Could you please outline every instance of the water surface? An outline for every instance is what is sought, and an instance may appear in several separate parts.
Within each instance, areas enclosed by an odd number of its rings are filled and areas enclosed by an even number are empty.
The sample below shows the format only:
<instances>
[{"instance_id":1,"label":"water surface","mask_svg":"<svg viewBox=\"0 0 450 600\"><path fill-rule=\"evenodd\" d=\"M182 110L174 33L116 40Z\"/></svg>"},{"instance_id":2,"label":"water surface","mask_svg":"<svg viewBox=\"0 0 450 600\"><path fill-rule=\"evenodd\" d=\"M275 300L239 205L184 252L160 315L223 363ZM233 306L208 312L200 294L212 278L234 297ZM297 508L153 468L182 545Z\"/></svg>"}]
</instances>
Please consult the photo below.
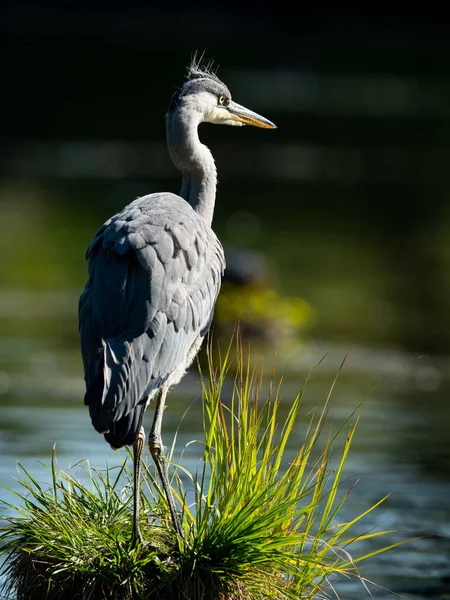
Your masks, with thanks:
<instances>
[{"instance_id":1,"label":"water surface","mask_svg":"<svg viewBox=\"0 0 450 600\"><path fill-rule=\"evenodd\" d=\"M389 499L357 525L357 532L392 529L398 530L386 538L386 544L413 537L419 539L370 560L362 568L362 574L369 579L411 599L448 597L448 578L450 574L450 475L450 442L447 432L450 408L447 400L450 385L446 360L415 359L411 356L386 350L353 347L347 359L332 396L329 420L335 430L348 420L363 401L362 416L347 463L341 488L342 493L353 488L341 516L342 520L351 519L389 493ZM0 483L18 490L16 464L17 460L40 481L49 483L49 473L39 462L49 463L52 448L55 443L60 467L69 468L85 458L96 468L120 463L120 459L91 427L88 412L82 404L83 385L79 361L71 350L63 352L59 338L0 341L2 360L9 368L2 372L2 418L0 424ZM285 357L278 356L278 371L286 373L282 391L282 416L288 409L290 402L302 385L309 368L328 353L306 387L300 421L292 437L288 453L293 452L302 442L312 411L320 411L347 349L337 344L312 341L294 351L291 347ZM199 375L193 368L178 387L170 394L164 418L164 442L169 446L178 427L177 452L190 440L202 439ZM370 597L359 581L336 582L336 589L343 599ZM191 445L183 458L184 467L196 471L201 454L201 445ZM381 543L377 541L361 544L350 553L362 554ZM373 597L381 599L390 597L384 590L370 586ZM343 439L336 446L337 451L342 447ZM0 497L10 499L3 490ZM151 421L151 415L147 415L147 427Z\"/></svg>"}]
</instances>

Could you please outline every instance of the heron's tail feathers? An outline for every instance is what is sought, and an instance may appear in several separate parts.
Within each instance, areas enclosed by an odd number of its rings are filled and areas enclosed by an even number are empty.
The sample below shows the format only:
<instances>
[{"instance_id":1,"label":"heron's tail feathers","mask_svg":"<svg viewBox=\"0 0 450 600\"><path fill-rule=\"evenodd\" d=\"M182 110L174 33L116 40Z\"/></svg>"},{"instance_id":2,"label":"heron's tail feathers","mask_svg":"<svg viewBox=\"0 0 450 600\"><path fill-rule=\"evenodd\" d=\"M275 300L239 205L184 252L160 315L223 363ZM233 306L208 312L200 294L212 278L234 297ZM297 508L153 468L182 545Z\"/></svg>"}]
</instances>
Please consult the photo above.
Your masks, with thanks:
<instances>
[{"instance_id":1,"label":"heron's tail feathers","mask_svg":"<svg viewBox=\"0 0 450 600\"><path fill-rule=\"evenodd\" d=\"M110 423L108 432L103 435L105 439L114 449L118 449L126 445L133 445L137 438L142 425L146 404L145 400L140 403L129 413L118 421Z\"/></svg>"},{"instance_id":2,"label":"heron's tail feathers","mask_svg":"<svg viewBox=\"0 0 450 600\"><path fill-rule=\"evenodd\" d=\"M90 413L93 426L99 433L103 433L108 442L117 447L134 443L141 426L147 400L153 388L156 388L159 382L150 378L150 384L147 370L149 365L143 360L143 345L137 337L131 340L121 338L102 339L101 359L97 373L91 384L87 389L85 397L85 404L89 406Z\"/></svg>"},{"instance_id":3,"label":"heron's tail feathers","mask_svg":"<svg viewBox=\"0 0 450 600\"><path fill-rule=\"evenodd\" d=\"M140 374L142 363L143 347L138 338L131 341L121 338L103 340L104 355L103 368L103 388L101 402L102 410L108 417L108 421L118 421L137 405L141 401L146 390L147 379Z\"/></svg>"}]
</instances>

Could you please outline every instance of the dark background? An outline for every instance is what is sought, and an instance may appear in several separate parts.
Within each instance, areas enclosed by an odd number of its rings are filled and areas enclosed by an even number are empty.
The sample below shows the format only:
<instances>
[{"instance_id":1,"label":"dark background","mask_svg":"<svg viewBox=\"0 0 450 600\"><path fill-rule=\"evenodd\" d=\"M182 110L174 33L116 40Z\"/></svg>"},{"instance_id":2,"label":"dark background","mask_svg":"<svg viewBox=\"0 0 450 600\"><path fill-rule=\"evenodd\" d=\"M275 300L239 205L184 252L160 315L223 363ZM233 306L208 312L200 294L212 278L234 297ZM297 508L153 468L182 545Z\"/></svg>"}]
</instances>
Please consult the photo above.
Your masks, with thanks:
<instances>
[{"instance_id":1,"label":"dark background","mask_svg":"<svg viewBox=\"0 0 450 600\"><path fill-rule=\"evenodd\" d=\"M279 5L267 9L238 4L154 5L135 2L126 5L91 3L8 3L0 8L2 105L0 170L3 235L1 270L5 289L80 289L86 273L81 250L104 219L140 194L162 189L179 190L179 176L171 165L164 146L164 115L171 93L182 80L193 51L198 50L215 59L236 100L275 121L279 128L276 132L203 126L201 136L216 156L220 181L215 226L224 243L252 247L270 256L281 292L303 298L311 305L315 316L304 330L322 338L399 346L414 351L447 352L450 344L449 294L449 243L450 45L446 21L422 16L357 17L338 12L296 14ZM256 220L257 237L247 234Z\"/></svg>"},{"instance_id":2,"label":"dark background","mask_svg":"<svg viewBox=\"0 0 450 600\"><path fill-rule=\"evenodd\" d=\"M171 163L165 145L165 113L172 93L182 81L194 50L214 59L235 100L278 124L277 131L201 125L200 136L216 157L219 180L214 226L226 249L250 249L266 260L270 274L263 287L244 295L222 288L216 317L244 308L268 339L269 366L275 352L285 377L284 410L303 384L305 373L326 354L306 393L304 419L323 404L349 346L353 346L334 392L329 421L337 431L365 399L363 414L346 468L348 473L361 479L342 518L352 519L386 494L393 494L361 524L361 531L397 529L401 536L421 539L371 561L367 577L413 600L448 597L449 587L450 360L450 35L446 19L422 5L422 14L362 16L321 5L294 13L278 2L267 8L240 3L195 4L167 3L8 3L0 5L0 482L10 486L15 457L38 475L37 456L46 461L56 440L61 461L75 464L85 455L96 465L117 460L93 429L82 402L84 391L77 326L77 302L86 280L85 250L100 224L140 194L180 189L180 176ZM188 406L197 400L188 417L183 417L178 443L199 439L199 383L194 369L171 393L163 431L168 445ZM366 591L350 582L340 597L361 599Z\"/></svg>"}]
</instances>

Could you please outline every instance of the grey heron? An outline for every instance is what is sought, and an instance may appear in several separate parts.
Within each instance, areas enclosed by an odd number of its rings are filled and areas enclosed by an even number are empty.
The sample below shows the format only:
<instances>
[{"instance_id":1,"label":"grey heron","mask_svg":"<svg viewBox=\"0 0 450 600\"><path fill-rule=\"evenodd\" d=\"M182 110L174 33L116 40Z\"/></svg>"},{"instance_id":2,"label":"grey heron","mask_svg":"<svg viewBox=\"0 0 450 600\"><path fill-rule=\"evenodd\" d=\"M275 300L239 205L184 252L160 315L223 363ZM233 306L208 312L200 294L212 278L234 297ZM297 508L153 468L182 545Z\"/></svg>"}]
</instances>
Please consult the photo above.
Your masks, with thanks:
<instances>
[{"instance_id":1,"label":"grey heron","mask_svg":"<svg viewBox=\"0 0 450 600\"><path fill-rule=\"evenodd\" d=\"M79 326L86 387L84 402L88 406L93 426L114 449L133 445L134 457L134 496L132 541L142 542L139 519L141 460L145 438L142 418L151 399L155 402L153 422L149 436L149 448L166 496L174 528L179 536L183 536L169 482L161 434L162 419L166 395L170 387L179 382L196 355L210 326L225 264L222 246L211 227L216 194L217 176L215 162L209 149L199 141L198 126L203 122L240 126L247 125L272 129L275 125L263 117L234 102L227 87L210 68L193 61L183 84L173 95L166 116L166 133L168 149L173 163L183 173L180 196L169 192L154 193L138 198L102 225L89 245L86 256L89 263L88 280L79 302Z\"/></svg>"}]
</instances>

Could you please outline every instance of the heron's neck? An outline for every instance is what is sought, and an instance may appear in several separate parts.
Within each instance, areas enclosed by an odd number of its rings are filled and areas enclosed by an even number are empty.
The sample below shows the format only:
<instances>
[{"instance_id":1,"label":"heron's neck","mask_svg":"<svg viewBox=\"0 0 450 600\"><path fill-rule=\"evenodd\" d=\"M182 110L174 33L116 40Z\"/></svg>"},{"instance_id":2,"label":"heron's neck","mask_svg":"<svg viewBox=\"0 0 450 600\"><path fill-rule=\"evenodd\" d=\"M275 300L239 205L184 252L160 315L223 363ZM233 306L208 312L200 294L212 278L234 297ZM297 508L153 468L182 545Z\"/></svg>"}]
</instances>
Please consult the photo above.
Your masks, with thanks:
<instances>
[{"instance_id":1,"label":"heron's neck","mask_svg":"<svg viewBox=\"0 0 450 600\"><path fill-rule=\"evenodd\" d=\"M183 114L174 116L168 115L166 122L168 148L173 162L183 175L182 186L180 194L194 209L199 214L211 225L213 216L215 202L217 182L217 173L214 159L209 149L200 142L198 135L198 123L191 118L183 118Z\"/></svg>"}]
</instances>

